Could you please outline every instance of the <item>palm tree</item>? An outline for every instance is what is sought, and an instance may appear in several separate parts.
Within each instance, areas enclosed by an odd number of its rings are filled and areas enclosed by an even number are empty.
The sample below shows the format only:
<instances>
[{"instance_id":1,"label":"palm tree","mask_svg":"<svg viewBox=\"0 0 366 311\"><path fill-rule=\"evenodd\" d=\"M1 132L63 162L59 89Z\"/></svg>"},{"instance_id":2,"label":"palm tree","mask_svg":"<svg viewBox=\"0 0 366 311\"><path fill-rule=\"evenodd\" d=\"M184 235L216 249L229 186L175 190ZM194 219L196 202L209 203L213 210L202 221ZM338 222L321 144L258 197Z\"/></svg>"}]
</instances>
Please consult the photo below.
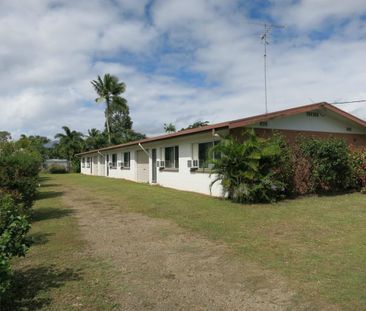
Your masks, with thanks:
<instances>
[{"instance_id":1,"label":"palm tree","mask_svg":"<svg viewBox=\"0 0 366 311\"><path fill-rule=\"evenodd\" d=\"M166 133L172 133L176 132L176 128L174 124L172 123L164 123L164 129Z\"/></svg>"},{"instance_id":2,"label":"palm tree","mask_svg":"<svg viewBox=\"0 0 366 311\"><path fill-rule=\"evenodd\" d=\"M67 157L70 162L73 159L74 155L82 150L83 146L83 134L74 130L72 130L68 127L67 126L63 126L64 133L57 133L55 136L56 139L59 139L59 143L60 147L63 151Z\"/></svg>"},{"instance_id":3,"label":"palm tree","mask_svg":"<svg viewBox=\"0 0 366 311\"><path fill-rule=\"evenodd\" d=\"M105 114L107 131L108 135L108 141L110 145L111 143L110 117L111 112L110 107L112 102L119 99L121 94L125 91L126 86L123 82L119 82L118 78L114 76L109 74L105 74L103 79L98 75L97 80L90 81L99 97L95 99L97 103L105 102L106 106L106 110Z\"/></svg>"},{"instance_id":4,"label":"palm tree","mask_svg":"<svg viewBox=\"0 0 366 311\"><path fill-rule=\"evenodd\" d=\"M89 149L98 149L106 146L107 144L107 138L104 133L95 128L93 128L88 130L88 133L86 141L86 148Z\"/></svg>"}]
</instances>

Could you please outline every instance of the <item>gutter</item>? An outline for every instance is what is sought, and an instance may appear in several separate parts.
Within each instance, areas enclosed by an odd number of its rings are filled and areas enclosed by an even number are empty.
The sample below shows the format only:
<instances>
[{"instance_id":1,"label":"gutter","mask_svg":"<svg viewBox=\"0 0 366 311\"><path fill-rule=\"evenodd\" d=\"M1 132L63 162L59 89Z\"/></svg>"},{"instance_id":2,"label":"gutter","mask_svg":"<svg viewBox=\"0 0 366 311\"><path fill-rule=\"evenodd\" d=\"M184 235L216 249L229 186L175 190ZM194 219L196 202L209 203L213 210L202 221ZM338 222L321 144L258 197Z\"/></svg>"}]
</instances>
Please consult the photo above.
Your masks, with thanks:
<instances>
[{"instance_id":1,"label":"gutter","mask_svg":"<svg viewBox=\"0 0 366 311\"><path fill-rule=\"evenodd\" d=\"M138 145L144 152L148 157L150 156L146 149L143 147L141 143L138 143Z\"/></svg>"}]
</instances>

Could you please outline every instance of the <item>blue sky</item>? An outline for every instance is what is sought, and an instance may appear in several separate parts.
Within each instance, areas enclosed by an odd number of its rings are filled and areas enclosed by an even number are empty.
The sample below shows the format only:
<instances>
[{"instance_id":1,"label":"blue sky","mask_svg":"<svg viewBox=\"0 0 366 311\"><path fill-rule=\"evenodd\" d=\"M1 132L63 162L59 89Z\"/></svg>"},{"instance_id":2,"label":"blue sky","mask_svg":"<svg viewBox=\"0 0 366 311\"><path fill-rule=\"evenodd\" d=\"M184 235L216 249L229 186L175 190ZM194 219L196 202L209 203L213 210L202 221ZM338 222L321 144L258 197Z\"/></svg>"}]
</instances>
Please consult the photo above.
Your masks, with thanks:
<instances>
[{"instance_id":1,"label":"blue sky","mask_svg":"<svg viewBox=\"0 0 366 311\"><path fill-rule=\"evenodd\" d=\"M264 113L263 72L263 46L260 40L262 29L257 23L267 22L286 25L285 29L273 30L268 49L268 94L270 111L321 101L334 102L366 98L366 56L366 3L362 0L243 1L227 0L78 0L1 0L0 5L0 108L0 130L9 130L15 138L22 133L52 136L64 125L85 132L89 127L103 128L103 107L94 103L95 94L89 82L99 74L113 73L128 85L125 96L129 103L135 129L151 135L162 133L164 122L173 122L180 128L198 120L216 122ZM343 105L342 108L366 119L366 103Z\"/></svg>"}]
</instances>

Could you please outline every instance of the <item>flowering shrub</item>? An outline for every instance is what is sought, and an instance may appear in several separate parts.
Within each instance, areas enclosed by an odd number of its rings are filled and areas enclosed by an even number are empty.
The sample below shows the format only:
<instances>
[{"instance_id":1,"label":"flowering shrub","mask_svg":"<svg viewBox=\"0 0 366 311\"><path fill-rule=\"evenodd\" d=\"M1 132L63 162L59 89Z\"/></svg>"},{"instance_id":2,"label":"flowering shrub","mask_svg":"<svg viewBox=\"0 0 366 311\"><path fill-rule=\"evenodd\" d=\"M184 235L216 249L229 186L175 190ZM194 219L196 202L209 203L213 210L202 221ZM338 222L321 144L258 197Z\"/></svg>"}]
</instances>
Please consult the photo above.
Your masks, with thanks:
<instances>
[{"instance_id":1,"label":"flowering shrub","mask_svg":"<svg viewBox=\"0 0 366 311\"><path fill-rule=\"evenodd\" d=\"M350 151L344 140L332 138L327 139L301 138L295 144L290 147L281 136L276 134L268 139L258 138L253 130L244 133L244 138L242 144L231 137L225 138L210 151L220 153L221 157L213 162L213 168L212 172L216 177L212 184L221 181L225 195L230 199L236 202L272 202L290 196L314 193L331 193L362 189L366 194L366 151Z\"/></svg>"},{"instance_id":2,"label":"flowering shrub","mask_svg":"<svg viewBox=\"0 0 366 311\"><path fill-rule=\"evenodd\" d=\"M359 151L354 151L350 153L350 163L352 168L353 176L352 174L352 179L353 187L356 189L366 188L366 151L364 150L357 150Z\"/></svg>"},{"instance_id":3,"label":"flowering shrub","mask_svg":"<svg viewBox=\"0 0 366 311\"><path fill-rule=\"evenodd\" d=\"M310 163L310 174L308 191L311 192L321 193L326 192L337 192L346 190L354 187L353 182L353 170L351 164L349 148L344 140L332 138L327 139L305 138L301 138L298 143L299 153Z\"/></svg>"}]
</instances>

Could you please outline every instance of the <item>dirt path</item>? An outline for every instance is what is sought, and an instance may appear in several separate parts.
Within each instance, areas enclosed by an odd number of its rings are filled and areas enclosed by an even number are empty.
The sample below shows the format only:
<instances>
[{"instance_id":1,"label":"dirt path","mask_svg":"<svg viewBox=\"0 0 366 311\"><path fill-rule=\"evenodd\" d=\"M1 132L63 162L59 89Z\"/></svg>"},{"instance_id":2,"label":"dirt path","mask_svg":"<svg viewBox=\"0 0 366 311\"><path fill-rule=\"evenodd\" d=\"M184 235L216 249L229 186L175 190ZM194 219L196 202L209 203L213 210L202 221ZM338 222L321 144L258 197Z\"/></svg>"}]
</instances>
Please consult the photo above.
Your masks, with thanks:
<instances>
[{"instance_id":1,"label":"dirt path","mask_svg":"<svg viewBox=\"0 0 366 311\"><path fill-rule=\"evenodd\" d=\"M245 263L233 256L228 248L188 232L169 221L150 218L139 214L123 213L100 201L91 198L91 194L68 189L64 198L66 204L75 210L83 237L89 243L91 256L96 256L112 264L119 271L111 280L111 288L118 288L113 297L119 305L118 310L292 310L292 303L295 293L288 289L283 280L253 264Z\"/></svg>"}]
</instances>

